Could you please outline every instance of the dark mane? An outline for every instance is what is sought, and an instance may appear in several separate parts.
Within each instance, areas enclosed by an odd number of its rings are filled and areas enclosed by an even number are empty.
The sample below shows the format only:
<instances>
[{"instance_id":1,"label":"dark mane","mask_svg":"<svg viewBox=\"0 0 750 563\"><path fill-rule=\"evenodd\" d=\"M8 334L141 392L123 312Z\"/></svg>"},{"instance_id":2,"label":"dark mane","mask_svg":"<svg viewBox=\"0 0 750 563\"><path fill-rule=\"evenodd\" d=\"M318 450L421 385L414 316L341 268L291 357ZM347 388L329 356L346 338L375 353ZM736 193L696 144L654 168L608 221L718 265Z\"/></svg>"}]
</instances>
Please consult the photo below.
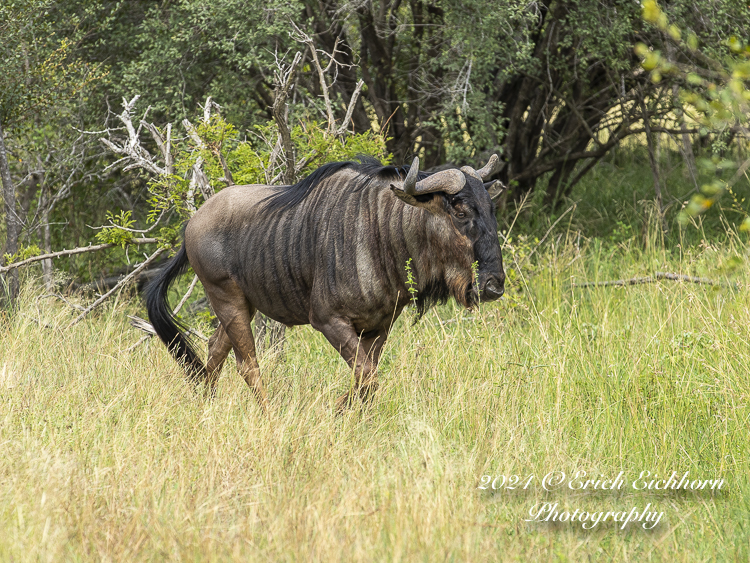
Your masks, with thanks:
<instances>
[{"instance_id":1,"label":"dark mane","mask_svg":"<svg viewBox=\"0 0 750 563\"><path fill-rule=\"evenodd\" d=\"M358 162L350 161L336 162L325 164L314 171L308 176L294 185L288 186L274 186L275 192L263 200L266 211L274 212L287 210L300 204L319 184L340 171L349 168L359 173L359 178L354 182L350 182L340 187L343 190L354 192L367 188L376 179L397 181L405 179L411 166L406 165L398 166L382 165L376 158L361 156ZM420 171L418 178L423 179L429 175Z\"/></svg>"}]
</instances>

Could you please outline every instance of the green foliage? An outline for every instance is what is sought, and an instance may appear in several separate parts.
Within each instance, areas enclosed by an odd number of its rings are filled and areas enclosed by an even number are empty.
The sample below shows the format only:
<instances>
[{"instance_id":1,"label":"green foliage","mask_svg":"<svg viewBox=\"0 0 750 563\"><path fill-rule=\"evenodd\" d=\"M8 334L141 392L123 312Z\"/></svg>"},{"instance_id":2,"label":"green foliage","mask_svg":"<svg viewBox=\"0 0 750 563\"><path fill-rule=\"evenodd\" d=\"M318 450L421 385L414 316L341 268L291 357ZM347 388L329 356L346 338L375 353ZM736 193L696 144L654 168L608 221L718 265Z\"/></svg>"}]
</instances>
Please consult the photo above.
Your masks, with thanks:
<instances>
[{"instance_id":1,"label":"green foliage","mask_svg":"<svg viewBox=\"0 0 750 563\"><path fill-rule=\"evenodd\" d=\"M389 164L392 157L386 150L386 140L382 135L369 130L362 133L349 134L342 138L335 138L326 132L326 124L309 121L300 121L292 130L292 141L298 149L298 160L307 160L307 163L301 174L306 175L325 163L329 162L353 160L361 155L370 156L378 159L385 164Z\"/></svg>"},{"instance_id":2,"label":"green foliage","mask_svg":"<svg viewBox=\"0 0 750 563\"><path fill-rule=\"evenodd\" d=\"M120 246L124 249L134 238L134 233L130 230L135 224L135 220L131 218L131 211L122 211L116 215L111 212L107 212L107 218L110 224L100 229L96 236L97 241L103 244L111 244Z\"/></svg>"},{"instance_id":3,"label":"green foliage","mask_svg":"<svg viewBox=\"0 0 750 563\"><path fill-rule=\"evenodd\" d=\"M417 287L417 283L414 277L413 271L411 266L412 262L412 258L410 258L406 261L405 268L407 278L406 281L407 291L409 292L412 303L416 308L418 291Z\"/></svg>"},{"instance_id":4,"label":"green foliage","mask_svg":"<svg viewBox=\"0 0 750 563\"><path fill-rule=\"evenodd\" d=\"M43 251L36 245L32 244L21 248L13 255L7 253L3 255L3 260L6 265L25 260L43 254Z\"/></svg>"},{"instance_id":5,"label":"green foliage","mask_svg":"<svg viewBox=\"0 0 750 563\"><path fill-rule=\"evenodd\" d=\"M621 243L630 239L633 237L633 225L622 221L618 220L615 227L612 232L609 236L609 241L616 244Z\"/></svg>"},{"instance_id":6,"label":"green foliage","mask_svg":"<svg viewBox=\"0 0 750 563\"><path fill-rule=\"evenodd\" d=\"M54 4L51 0L17 0L0 4L0 74L4 78L0 83L0 124L6 127L35 112L71 98L86 90L94 82L101 79L105 74L100 65L90 65L74 56L74 46L69 37L57 38L54 29L56 23L51 14Z\"/></svg>"},{"instance_id":7,"label":"green foliage","mask_svg":"<svg viewBox=\"0 0 750 563\"><path fill-rule=\"evenodd\" d=\"M153 115L157 122L175 122L191 116L196 106L210 96L223 102L227 119L245 129L268 119L267 102L258 92L268 93L267 73L274 63L274 53L283 54L291 44L288 34L290 20L298 21L302 10L300 2L273 0L216 0L208 3L197 0L160 1L144 0L129 0L119 3L106 30L106 39L95 35L86 47L94 59L111 61L113 69L110 90L118 95L141 93L152 107Z\"/></svg>"},{"instance_id":8,"label":"green foliage","mask_svg":"<svg viewBox=\"0 0 750 563\"><path fill-rule=\"evenodd\" d=\"M716 0L708 10L695 0L676 0L665 5L667 26L644 24L639 3L620 0L538 3L516 0L501 3L482 0L371 4L334 1L323 11L312 1L217 0L209 5L195 0L137 0L54 2L50 0L15 0L0 4L0 71L0 96L13 111L11 169L18 183L50 155L67 155L80 130L99 130L108 104L114 106L121 95L141 94L151 107L147 121L178 123L210 95L223 104L221 116L214 114L208 124L193 120L207 146L198 149L190 138L174 138L175 174L158 178L118 173L72 186L72 204L57 202L48 222L68 227L52 229L52 248L86 244L91 234L86 225L101 225L105 209L129 209L139 224L152 225L163 211L161 244L173 244L180 224L204 201L201 193L190 194L191 169L200 156L214 192L224 188L223 172L215 150L223 154L237 184L268 182L269 149L263 138L275 140L275 126L270 122L275 61L304 48L289 37L290 19L309 32L332 29L332 33L312 33L319 49L331 52L336 36L341 38L335 82L329 91L337 113L343 111L359 77L366 85L354 110L353 132L344 139L328 140L320 122L322 102L315 69L309 62L301 68L288 107L298 162L307 159L300 177L329 160L349 159L360 153L406 161L415 151L427 167L448 162L477 165L490 151L502 153L513 198L539 184L539 203L550 207L546 192L554 192L550 166L572 181L578 171L565 155L591 152L602 140L585 138L600 116L605 116L604 136L617 129L617 105L643 85L646 98L658 102L662 87L680 75L662 72L658 87L647 78L631 48L636 37L653 52L669 54L668 45L686 45L723 64L727 56L740 61L750 24L746 0ZM43 182L20 184L19 200L31 201L21 242L41 244L39 222L42 184L54 195L71 169L46 170ZM727 82L691 68L682 73L686 92L703 91L707 81L716 83L716 100L706 98L708 112L732 92ZM691 203L690 211L707 209L730 182L736 168L724 168L715 179L702 174L703 192ZM92 177L106 166L93 146L75 158L79 177ZM636 190L617 189L619 199L596 198L604 206L596 212L612 217ZM89 256L56 261L78 273L89 272ZM712 137L719 163L732 148L730 135ZM664 96L659 107L668 107L671 96ZM113 266L104 257L97 268Z\"/></svg>"},{"instance_id":9,"label":"green foliage","mask_svg":"<svg viewBox=\"0 0 750 563\"><path fill-rule=\"evenodd\" d=\"M161 247L168 249L176 248L181 244L182 224L178 223L171 224L173 225L160 228L156 237Z\"/></svg>"}]
</instances>

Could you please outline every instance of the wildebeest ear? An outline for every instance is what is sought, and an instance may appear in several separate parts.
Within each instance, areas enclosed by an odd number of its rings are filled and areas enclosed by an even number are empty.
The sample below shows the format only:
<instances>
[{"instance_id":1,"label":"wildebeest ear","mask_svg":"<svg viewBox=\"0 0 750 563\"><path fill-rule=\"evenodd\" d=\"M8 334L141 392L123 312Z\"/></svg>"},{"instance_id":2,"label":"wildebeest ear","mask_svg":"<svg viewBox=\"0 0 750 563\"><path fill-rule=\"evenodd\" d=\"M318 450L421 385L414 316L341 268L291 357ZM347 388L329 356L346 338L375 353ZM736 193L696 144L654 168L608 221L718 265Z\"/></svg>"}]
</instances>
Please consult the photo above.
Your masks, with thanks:
<instances>
[{"instance_id":1,"label":"wildebeest ear","mask_svg":"<svg viewBox=\"0 0 750 563\"><path fill-rule=\"evenodd\" d=\"M406 204L414 206L418 206L419 204L414 196L408 194L403 190L397 187L393 184L390 184L390 188L393 194L406 203Z\"/></svg>"},{"instance_id":2,"label":"wildebeest ear","mask_svg":"<svg viewBox=\"0 0 750 563\"><path fill-rule=\"evenodd\" d=\"M391 183L390 188L393 193L406 204L425 209L433 213L438 213L443 210L443 205L441 202L445 196L444 192L435 192L414 196L409 194L392 184Z\"/></svg>"},{"instance_id":3,"label":"wildebeest ear","mask_svg":"<svg viewBox=\"0 0 750 563\"><path fill-rule=\"evenodd\" d=\"M507 186L498 180L493 180L483 184L492 199L499 197L503 192L507 190Z\"/></svg>"}]
</instances>

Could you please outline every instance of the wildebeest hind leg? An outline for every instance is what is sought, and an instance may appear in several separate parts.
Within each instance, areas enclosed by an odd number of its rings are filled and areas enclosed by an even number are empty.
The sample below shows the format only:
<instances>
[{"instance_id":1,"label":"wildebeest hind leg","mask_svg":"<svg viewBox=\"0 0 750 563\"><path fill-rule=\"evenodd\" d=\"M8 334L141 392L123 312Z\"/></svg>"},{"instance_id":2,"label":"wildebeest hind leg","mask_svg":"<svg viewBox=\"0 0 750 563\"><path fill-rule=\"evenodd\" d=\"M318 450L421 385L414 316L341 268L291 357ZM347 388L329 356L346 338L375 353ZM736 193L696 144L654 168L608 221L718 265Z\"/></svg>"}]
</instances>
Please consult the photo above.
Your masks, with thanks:
<instances>
[{"instance_id":1,"label":"wildebeest hind leg","mask_svg":"<svg viewBox=\"0 0 750 563\"><path fill-rule=\"evenodd\" d=\"M232 348L232 344L223 327L220 323L219 326L209 340L209 349L206 370L208 375L207 380L208 391L211 397L215 395L218 378L229 352Z\"/></svg>"},{"instance_id":2,"label":"wildebeest hind leg","mask_svg":"<svg viewBox=\"0 0 750 563\"><path fill-rule=\"evenodd\" d=\"M313 327L320 331L340 354L354 372L354 385L352 389L337 400L336 407L339 412L351 405L357 393L361 399L367 401L372 397L378 386L377 377L377 368L381 352L387 336L386 330L360 337L353 326L346 320L341 318L334 318L322 323L313 322Z\"/></svg>"},{"instance_id":3,"label":"wildebeest hind leg","mask_svg":"<svg viewBox=\"0 0 750 563\"><path fill-rule=\"evenodd\" d=\"M228 281L219 285L204 285L212 306L225 332L231 346L235 351L238 370L254 394L264 413L268 414L268 398L260 376L260 370L256 355L256 349L251 324L255 310L249 303L244 294L234 282Z\"/></svg>"}]
</instances>

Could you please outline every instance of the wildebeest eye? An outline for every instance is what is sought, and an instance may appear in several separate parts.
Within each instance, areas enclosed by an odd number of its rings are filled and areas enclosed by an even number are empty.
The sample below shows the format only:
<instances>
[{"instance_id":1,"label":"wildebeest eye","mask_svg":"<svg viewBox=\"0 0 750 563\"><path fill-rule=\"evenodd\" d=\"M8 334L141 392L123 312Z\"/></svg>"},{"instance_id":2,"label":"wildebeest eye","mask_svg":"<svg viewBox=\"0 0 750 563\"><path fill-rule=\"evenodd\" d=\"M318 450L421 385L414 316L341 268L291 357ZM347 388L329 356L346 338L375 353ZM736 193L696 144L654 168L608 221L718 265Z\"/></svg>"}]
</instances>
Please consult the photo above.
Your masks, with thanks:
<instances>
[{"instance_id":1,"label":"wildebeest eye","mask_svg":"<svg viewBox=\"0 0 750 563\"><path fill-rule=\"evenodd\" d=\"M466 214L464 212L458 211L457 213L456 211L456 216L459 218L465 218Z\"/></svg>"}]
</instances>

